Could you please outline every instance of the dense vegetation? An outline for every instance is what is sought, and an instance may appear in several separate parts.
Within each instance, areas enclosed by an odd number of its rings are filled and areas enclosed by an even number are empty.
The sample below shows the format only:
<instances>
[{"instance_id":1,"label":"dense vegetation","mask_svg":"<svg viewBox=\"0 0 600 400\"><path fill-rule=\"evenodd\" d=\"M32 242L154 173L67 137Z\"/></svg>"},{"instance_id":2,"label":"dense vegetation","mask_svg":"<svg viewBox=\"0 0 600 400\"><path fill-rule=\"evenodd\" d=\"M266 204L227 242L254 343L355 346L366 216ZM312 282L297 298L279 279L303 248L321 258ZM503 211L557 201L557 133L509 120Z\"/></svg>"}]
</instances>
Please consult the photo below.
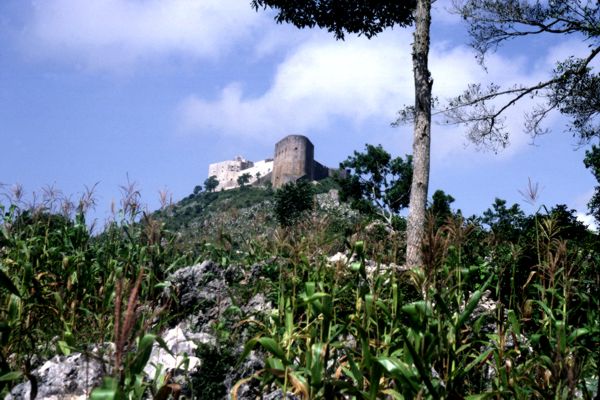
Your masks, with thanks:
<instances>
[{"instance_id":1,"label":"dense vegetation","mask_svg":"<svg viewBox=\"0 0 600 400\"><path fill-rule=\"evenodd\" d=\"M232 265L258 270L259 280L251 286L232 280L232 307L209 325L220 343L216 348L200 347L197 355L215 366L192 377L192 398L218 398L224 395L223 376L253 349L263 356L266 367L241 381L238 387L252 383L264 392L275 386L307 399L516 398L598 398L598 377L600 373L600 241L564 206L540 207L534 215L527 215L517 206L498 199L483 215L466 218L452 208L453 197L439 191L433 195L424 244L424 267L404 270L404 234L401 224L390 225L376 212L358 213L325 193L336 184L329 181L308 190L305 182L278 190L251 187L223 192L198 192L151 215L140 212L139 195L133 190L125 193L121 209L99 235L91 235L85 220L86 201L73 208L49 197L34 209L16 198L1 208L0 243L0 390L3 394L23 379L35 382L32 370L54 354L101 351L108 355L107 376L93 398L164 398L169 382L163 375L161 384L141 377L152 343L181 311L162 295L170 272L209 258L225 269ZM274 309L253 319L243 354L234 350L239 347L246 316L234 306L262 292L274 303ZM314 191L323 193L287 221L277 217L289 211L289 196L298 196L299 203L312 198ZM329 258L340 251L345 257ZM101 345L112 341L114 348Z\"/></svg>"}]
</instances>

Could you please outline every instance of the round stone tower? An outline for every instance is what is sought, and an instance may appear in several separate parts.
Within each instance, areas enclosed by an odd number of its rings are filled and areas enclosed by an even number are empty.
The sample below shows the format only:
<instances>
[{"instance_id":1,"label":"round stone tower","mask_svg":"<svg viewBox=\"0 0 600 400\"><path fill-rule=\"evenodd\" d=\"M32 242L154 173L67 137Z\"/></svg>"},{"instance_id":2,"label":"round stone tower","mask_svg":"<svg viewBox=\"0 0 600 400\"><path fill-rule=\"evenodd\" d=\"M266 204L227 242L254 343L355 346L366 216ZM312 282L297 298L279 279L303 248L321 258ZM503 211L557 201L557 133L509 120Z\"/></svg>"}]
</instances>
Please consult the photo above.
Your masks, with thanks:
<instances>
[{"instance_id":1,"label":"round stone tower","mask_svg":"<svg viewBox=\"0 0 600 400\"><path fill-rule=\"evenodd\" d=\"M307 137L300 135L288 135L277 143L276 142L275 149L272 179L273 187L278 188L289 182L293 182L303 177L313 180L314 146Z\"/></svg>"}]
</instances>

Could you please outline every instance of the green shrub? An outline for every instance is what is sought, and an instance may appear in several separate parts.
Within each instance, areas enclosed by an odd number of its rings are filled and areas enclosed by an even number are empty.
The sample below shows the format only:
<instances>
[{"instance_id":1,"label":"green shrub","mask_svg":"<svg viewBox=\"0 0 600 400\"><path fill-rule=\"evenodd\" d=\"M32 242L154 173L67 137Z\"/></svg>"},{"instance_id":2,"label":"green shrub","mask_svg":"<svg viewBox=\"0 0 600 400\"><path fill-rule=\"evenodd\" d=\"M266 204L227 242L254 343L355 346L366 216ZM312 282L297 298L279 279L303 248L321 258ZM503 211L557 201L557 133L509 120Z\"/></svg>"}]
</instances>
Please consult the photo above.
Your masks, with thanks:
<instances>
[{"instance_id":1,"label":"green shrub","mask_svg":"<svg viewBox=\"0 0 600 400\"><path fill-rule=\"evenodd\" d=\"M298 180L300 181L288 183L275 192L275 212L278 222L283 226L291 226L298 222L306 212L312 210L314 206L313 196L314 194L312 183L304 180Z\"/></svg>"},{"instance_id":2,"label":"green shrub","mask_svg":"<svg viewBox=\"0 0 600 400\"><path fill-rule=\"evenodd\" d=\"M204 344L200 344L196 351L196 356L201 359L201 366L197 372L193 374L191 381L191 386L193 391L192 398L203 399L222 399L226 394L226 388L224 383L224 379L236 363L237 359L225 345L218 348L211 345Z\"/></svg>"}]
</instances>

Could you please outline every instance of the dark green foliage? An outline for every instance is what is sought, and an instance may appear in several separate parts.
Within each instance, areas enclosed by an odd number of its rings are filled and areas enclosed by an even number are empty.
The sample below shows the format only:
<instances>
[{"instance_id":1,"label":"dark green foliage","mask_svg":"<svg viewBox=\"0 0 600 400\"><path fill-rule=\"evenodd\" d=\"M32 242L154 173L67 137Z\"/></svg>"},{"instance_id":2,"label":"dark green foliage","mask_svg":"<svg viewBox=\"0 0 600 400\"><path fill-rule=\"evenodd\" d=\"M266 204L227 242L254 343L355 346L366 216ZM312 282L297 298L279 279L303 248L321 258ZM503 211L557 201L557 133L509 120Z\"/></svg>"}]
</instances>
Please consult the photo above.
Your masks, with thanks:
<instances>
[{"instance_id":1,"label":"dark green foliage","mask_svg":"<svg viewBox=\"0 0 600 400\"><path fill-rule=\"evenodd\" d=\"M440 190L436 190L432 197L432 202L429 209L436 221L436 226L439 227L447 220L447 218L453 215L451 205L455 200L451 195L447 195L444 191Z\"/></svg>"},{"instance_id":2,"label":"dark green foliage","mask_svg":"<svg viewBox=\"0 0 600 400\"><path fill-rule=\"evenodd\" d=\"M353 33L366 36L370 38L380 33L387 28L391 28L397 25L404 26L412 24L413 20L412 12L416 6L416 0L355 0L351 1L341 0L253 0L252 5L255 9L268 7L277 10L278 13L275 18L278 23L287 22L301 28L318 26L334 33L336 39L343 39L346 33Z\"/></svg>"},{"instance_id":3,"label":"dark green foliage","mask_svg":"<svg viewBox=\"0 0 600 400\"><path fill-rule=\"evenodd\" d=\"M572 57L557 64L554 74L558 79L550 88L550 104L556 105L560 112L573 119L569 130L584 141L600 137L600 73L594 73L593 69L587 66L591 60ZM600 37L600 30L596 25L596 38ZM600 17L596 17L596 23L600 25ZM600 47L596 47L596 53ZM600 14L598 10L595 14Z\"/></svg>"},{"instance_id":4,"label":"dark green foliage","mask_svg":"<svg viewBox=\"0 0 600 400\"><path fill-rule=\"evenodd\" d=\"M200 344L196 351L196 356L201 359L201 366L198 371L193 374L191 382L191 386L193 390L192 398L203 399L220 399L225 397L226 393L226 389L224 381L228 372L235 366L237 359L231 352L231 349L226 346L221 346L219 349L211 345Z\"/></svg>"},{"instance_id":5,"label":"dark green foliage","mask_svg":"<svg viewBox=\"0 0 600 400\"><path fill-rule=\"evenodd\" d=\"M198 195L202 190L202 185L198 185L194 187L193 193L194 195Z\"/></svg>"},{"instance_id":6,"label":"dark green foliage","mask_svg":"<svg viewBox=\"0 0 600 400\"><path fill-rule=\"evenodd\" d=\"M238 189L216 192L202 192L192 197L184 199L176 204L164 210L157 211L157 217L164 221L166 229L175 231L181 229L186 225L192 225L201 226L213 220L218 214L230 212L248 207L255 206L261 203L266 202L273 198L273 192L262 188L246 187L244 190Z\"/></svg>"},{"instance_id":7,"label":"dark green foliage","mask_svg":"<svg viewBox=\"0 0 600 400\"><path fill-rule=\"evenodd\" d=\"M498 200L486 214L484 227L476 218L466 221L459 216L450 215L442 226L433 228L427 239L427 259L438 259L433 268L400 273L383 270L368 275L365 266L366 244L356 243L354 261L337 265L334 276L329 269L306 253L302 243L289 242L296 249L279 253L278 313L265 321L266 325L260 334L249 341L246 350L257 348L268 352L266 373L261 374L262 385L276 384L284 390L303 390L307 398L341 398L345 395L361 399L378 399L395 392L397 398L510 398L519 399L572 398L578 389L593 397L593 389L585 389L585 379L594 379L598 357L594 350L600 339L598 323L598 288L588 286L599 279L597 271L589 269L590 263L597 266L599 252L586 245L594 242L584 239L587 233L597 240L597 235L586 231L575 218L573 211L559 205L542 214L527 216L517 206L507 207L504 201ZM451 198L439 191L435 208L448 211ZM378 235L372 233L368 240L379 241ZM292 382L306 382L301 387Z\"/></svg>"},{"instance_id":8,"label":"dark green foliage","mask_svg":"<svg viewBox=\"0 0 600 400\"><path fill-rule=\"evenodd\" d=\"M51 209L21 209L14 205L7 210L0 204L2 215L0 222L0 320L6 323L0 325L0 376L8 373L26 376L31 372L33 360L49 358L58 353L64 355L85 349L88 345L110 341L118 343L116 353L122 356L117 363L123 373L112 382L110 377L105 383L122 390L140 374L154 339L153 335L141 332L149 311L137 313L119 333L121 341L114 337L112 327L115 323L115 309L120 306L123 311L120 318L123 324L126 305L145 304L147 310L155 309L159 285L170 267L176 266L178 261L188 265L191 260L176 253L170 237L161 224L147 215L137 215L138 206L128 204L129 215L122 214L126 219L109 223L103 233L95 237L91 236L83 212L78 212L74 217L62 215ZM19 382L4 381L0 382L0 393L5 385ZM136 337L141 338L137 350L132 348ZM129 296L135 285L137 295Z\"/></svg>"},{"instance_id":9,"label":"dark green foliage","mask_svg":"<svg viewBox=\"0 0 600 400\"><path fill-rule=\"evenodd\" d=\"M485 211L481 219L481 222L489 227L497 240L502 241L507 241L518 242L518 238L525 226L526 220L525 215L518 204L514 204L509 208L507 208L505 200L496 198L492 208Z\"/></svg>"},{"instance_id":10,"label":"dark green foliage","mask_svg":"<svg viewBox=\"0 0 600 400\"><path fill-rule=\"evenodd\" d=\"M225 234L229 234L232 240L227 246L227 257L239 258L239 251L249 243L261 242L265 236L270 236L279 225L274 210L274 191L268 187L259 187L247 186L243 191L241 188L216 192L203 192L190 198L186 198L175 204L155 213L155 217L164 223L167 230L181 233L177 242L177 250L191 253L195 257L205 256L219 262L224 254L217 255L212 246ZM327 228L326 240L343 241L344 234L353 228L358 216L347 214L348 208L344 206L340 209L320 209L316 211ZM314 193L325 193L339 186L330 178L313 184Z\"/></svg>"},{"instance_id":11,"label":"dark green foliage","mask_svg":"<svg viewBox=\"0 0 600 400\"><path fill-rule=\"evenodd\" d=\"M291 226L298 222L306 212L312 209L314 204L313 195L314 197L314 189L312 183L304 180L300 180L296 182L291 182L286 184L275 192L275 214L278 222L283 226Z\"/></svg>"},{"instance_id":12,"label":"dark green foliage","mask_svg":"<svg viewBox=\"0 0 600 400\"><path fill-rule=\"evenodd\" d=\"M2 318L11 328L2 334L3 346L0 350L0 358L5 359L11 351L20 355L19 362L24 362L38 350L43 351L47 350L41 343L45 334L51 331L62 336L66 328L70 332L84 333L87 329L85 321L74 321L76 309L69 309L65 305L79 307L90 301L89 285L101 280L94 262L94 253L90 245L90 237L82 214L74 221L59 215L43 212L26 211L21 212L16 208L12 208L3 215L0 245L0 266L3 270L3 276L9 278L10 287L5 282L4 287L10 289L10 294L0 290L2 302L8 307L1 312ZM18 320L18 315L28 315L27 319Z\"/></svg>"},{"instance_id":13,"label":"dark green foliage","mask_svg":"<svg viewBox=\"0 0 600 400\"><path fill-rule=\"evenodd\" d=\"M219 184L219 182L216 177L215 175L208 177L204 182L204 186L207 192L213 192Z\"/></svg>"},{"instance_id":14,"label":"dark green foliage","mask_svg":"<svg viewBox=\"0 0 600 400\"><path fill-rule=\"evenodd\" d=\"M547 212L547 217L554 221L557 226L560 227L556 233L555 237L586 247L591 244L590 239L593 235L587 228L585 224L578 219L576 215L576 210L570 209L564 204L560 204L555 206Z\"/></svg>"},{"instance_id":15,"label":"dark green foliage","mask_svg":"<svg viewBox=\"0 0 600 400\"><path fill-rule=\"evenodd\" d=\"M600 148L594 145L590 150L586 151L586 156L584 160L585 165L592 173L596 179L599 185L596 186L594 193L588 205L589 211L594 217L598 224L600 224Z\"/></svg>"},{"instance_id":16,"label":"dark green foliage","mask_svg":"<svg viewBox=\"0 0 600 400\"><path fill-rule=\"evenodd\" d=\"M237 178L237 182L240 187L244 188L246 184L250 181L251 175L247 173L244 173Z\"/></svg>"},{"instance_id":17,"label":"dark green foliage","mask_svg":"<svg viewBox=\"0 0 600 400\"><path fill-rule=\"evenodd\" d=\"M594 254L600 251L600 244L597 239L597 235L589 231L582 222L577 219L575 210L570 210L564 205L558 205L550 209L543 208L544 212L540 212L529 216L525 215L517 204L507 208L505 200L496 199L492 209L488 209L479 220L485 228L490 229L490 234L485 239L485 246L481 247L481 239L478 252L482 255L492 249L497 266L496 274L498 295L508 303L514 305L516 298L525 294L527 283L533 270L539 268L551 247L561 243L578 248L578 256ZM575 253L569 253L567 257L575 257Z\"/></svg>"},{"instance_id":18,"label":"dark green foliage","mask_svg":"<svg viewBox=\"0 0 600 400\"><path fill-rule=\"evenodd\" d=\"M400 157L392 158L390 154L381 147L367 144L366 151L362 153L355 151L353 156L348 157L348 159L340 164L340 168L348 170L347 176L343 177L338 176L336 179L341 188L340 199L351 202L352 207L362 212L379 215L391 223L392 215L396 214L403 208L408 206L412 176L412 156L406 156L406 161Z\"/></svg>"}]
</instances>

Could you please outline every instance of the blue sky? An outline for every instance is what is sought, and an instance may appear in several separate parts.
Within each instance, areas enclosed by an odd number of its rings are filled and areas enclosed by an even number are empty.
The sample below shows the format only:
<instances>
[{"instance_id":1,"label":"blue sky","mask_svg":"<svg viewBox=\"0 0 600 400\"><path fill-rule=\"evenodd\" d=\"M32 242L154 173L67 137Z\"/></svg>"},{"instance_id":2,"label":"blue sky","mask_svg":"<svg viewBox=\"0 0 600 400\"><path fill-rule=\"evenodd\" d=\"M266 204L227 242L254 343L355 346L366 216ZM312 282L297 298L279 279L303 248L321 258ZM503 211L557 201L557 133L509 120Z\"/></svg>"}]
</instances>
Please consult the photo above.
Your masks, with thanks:
<instances>
[{"instance_id":1,"label":"blue sky","mask_svg":"<svg viewBox=\"0 0 600 400\"><path fill-rule=\"evenodd\" d=\"M168 189L176 201L186 196L206 178L208 164L241 155L256 160L272 156L275 141L289 133L304 134L315 144L315 158L333 167L366 143L381 144L395 156L411 153L412 126L390 127L398 109L413 102L413 92L410 51L412 28L390 30L371 40L353 37L337 43L329 33L275 24L270 14L253 12L247 0L3 0L0 6L0 183L10 186L19 183L30 193L50 184L75 197L98 181L96 219L106 218L112 200L119 201L119 185L135 179L150 210L158 206L158 190ZM582 162L585 150L564 130L565 120L554 114L545 123L553 132L534 141L524 133L522 116L534 103L524 102L512 108L506 119L512 133L510 146L498 154L480 151L466 140L463 127L433 126L431 190L442 189L456 198L455 206L467 214L480 213L491 205L495 196L523 204L519 190L524 190L529 179L540 184L540 204L564 203L584 214L595 183ZM555 60L586 53L586 45L579 36L513 41L488 58L487 71L478 66L468 45L463 22L446 11L447 0L435 2L430 63L434 81L434 94L443 100L457 94L470 82L533 83L548 77Z\"/></svg>"}]
</instances>

